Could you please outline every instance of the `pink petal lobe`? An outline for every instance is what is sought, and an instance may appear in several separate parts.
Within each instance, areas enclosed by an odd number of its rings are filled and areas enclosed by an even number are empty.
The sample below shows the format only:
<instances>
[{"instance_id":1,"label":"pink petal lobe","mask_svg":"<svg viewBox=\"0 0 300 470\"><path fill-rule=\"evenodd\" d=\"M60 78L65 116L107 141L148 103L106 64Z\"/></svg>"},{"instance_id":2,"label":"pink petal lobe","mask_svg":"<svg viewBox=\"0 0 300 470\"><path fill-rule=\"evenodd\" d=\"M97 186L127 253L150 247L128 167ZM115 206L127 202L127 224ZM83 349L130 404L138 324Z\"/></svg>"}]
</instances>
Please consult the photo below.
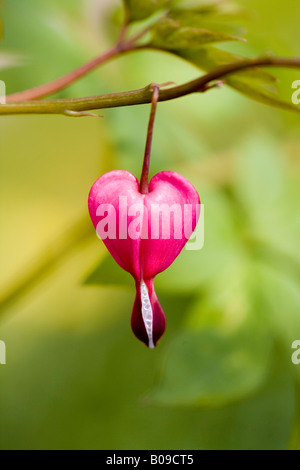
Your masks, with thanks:
<instances>
[{"instance_id":1,"label":"pink petal lobe","mask_svg":"<svg viewBox=\"0 0 300 470\"><path fill-rule=\"evenodd\" d=\"M139 183L136 177L129 172L120 170L116 170L105 174L98 179L94 184L90 192L88 204L90 214L93 224L96 229L98 234L115 260L121 267L132 275L136 279L140 279L140 252L141 240L128 238L127 231L128 227L133 220L135 216L129 216L127 208L138 203L143 206L143 197L139 192ZM102 205L111 205L115 210L115 230L114 237L103 238L97 229L99 223L104 217L104 215L97 215L97 212ZM124 238L120 238L120 228L123 233ZM122 197L124 207L119 203ZM125 210L125 202L127 202L127 206Z\"/></svg>"},{"instance_id":2,"label":"pink petal lobe","mask_svg":"<svg viewBox=\"0 0 300 470\"><path fill-rule=\"evenodd\" d=\"M150 183L149 192L145 197L145 203L148 214L148 226L149 238L142 241L142 274L144 279L150 279L170 266L182 250L196 227L200 214L200 198L195 188L187 179L175 172L166 171L157 174L152 179Z\"/></svg>"}]
</instances>

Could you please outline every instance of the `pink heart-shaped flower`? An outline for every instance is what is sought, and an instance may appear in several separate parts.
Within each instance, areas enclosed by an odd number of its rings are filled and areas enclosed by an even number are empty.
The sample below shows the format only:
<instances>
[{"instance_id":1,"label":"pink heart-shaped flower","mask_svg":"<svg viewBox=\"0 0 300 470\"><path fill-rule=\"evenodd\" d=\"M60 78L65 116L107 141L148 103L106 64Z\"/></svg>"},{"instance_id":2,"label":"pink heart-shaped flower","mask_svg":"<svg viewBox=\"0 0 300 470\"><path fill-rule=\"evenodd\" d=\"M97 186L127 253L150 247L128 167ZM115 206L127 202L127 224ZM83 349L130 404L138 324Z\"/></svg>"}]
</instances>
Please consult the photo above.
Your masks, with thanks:
<instances>
[{"instance_id":1,"label":"pink heart-shaped flower","mask_svg":"<svg viewBox=\"0 0 300 470\"><path fill-rule=\"evenodd\" d=\"M154 277L169 267L179 254L195 229L200 215L200 201L198 193L191 183L182 176L174 172L167 171L159 173L151 179L148 194L141 194L139 182L135 176L126 171L117 170L105 174L96 181L91 190L89 197L89 210L91 218L98 235L103 241L109 251L119 265L133 276L135 280L137 293L133 309L131 322L133 331L138 338L150 347L154 347L165 330L165 316L154 290Z\"/></svg>"}]
</instances>

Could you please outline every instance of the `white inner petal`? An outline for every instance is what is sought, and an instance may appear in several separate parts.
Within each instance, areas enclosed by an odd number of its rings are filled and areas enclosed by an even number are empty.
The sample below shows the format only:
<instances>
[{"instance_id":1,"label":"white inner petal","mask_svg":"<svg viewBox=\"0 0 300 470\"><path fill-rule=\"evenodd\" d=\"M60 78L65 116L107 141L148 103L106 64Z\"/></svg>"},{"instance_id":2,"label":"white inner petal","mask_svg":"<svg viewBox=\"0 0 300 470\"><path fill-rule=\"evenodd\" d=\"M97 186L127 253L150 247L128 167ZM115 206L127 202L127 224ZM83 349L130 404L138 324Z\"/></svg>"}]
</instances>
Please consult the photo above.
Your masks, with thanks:
<instances>
[{"instance_id":1,"label":"white inner petal","mask_svg":"<svg viewBox=\"0 0 300 470\"><path fill-rule=\"evenodd\" d=\"M148 290L146 285L144 281L142 281L141 284L141 295L142 311L142 315L145 327L148 337L149 342L148 343L149 348L154 348L153 335L153 313L150 301Z\"/></svg>"}]
</instances>

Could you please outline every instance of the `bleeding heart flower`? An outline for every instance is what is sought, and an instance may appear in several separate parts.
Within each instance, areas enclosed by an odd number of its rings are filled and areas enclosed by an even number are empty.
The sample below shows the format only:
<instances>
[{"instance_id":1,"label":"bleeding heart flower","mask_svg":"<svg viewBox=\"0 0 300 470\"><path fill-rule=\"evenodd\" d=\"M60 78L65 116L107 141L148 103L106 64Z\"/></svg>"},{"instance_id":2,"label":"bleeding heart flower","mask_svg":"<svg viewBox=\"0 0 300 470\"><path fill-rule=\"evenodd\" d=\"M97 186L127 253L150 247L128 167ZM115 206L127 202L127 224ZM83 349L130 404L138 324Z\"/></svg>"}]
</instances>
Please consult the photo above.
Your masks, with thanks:
<instances>
[{"instance_id":1,"label":"bleeding heart flower","mask_svg":"<svg viewBox=\"0 0 300 470\"><path fill-rule=\"evenodd\" d=\"M148 129L143 169L140 184L135 176L126 171L113 171L105 174L96 181L91 190L89 197L89 212L98 235L103 241L111 254L119 265L133 276L136 284L136 296L132 312L131 323L134 334L150 348L154 348L166 329L165 315L154 290L154 279L157 274L168 268L179 254L190 237L196 226L200 215L200 201L198 193L191 183L182 176L176 173L168 171L162 172L154 176L149 184L148 180L153 129L157 105L159 98L159 85L153 84L152 104Z\"/></svg>"},{"instance_id":2,"label":"bleeding heart flower","mask_svg":"<svg viewBox=\"0 0 300 470\"><path fill-rule=\"evenodd\" d=\"M149 347L153 348L165 331L166 323L165 315L154 290L154 279L156 275L169 267L179 254L195 229L200 215L200 200L197 191L189 181L179 174L168 171L159 173L152 178L146 195L140 192L140 185L136 177L127 171L113 171L105 174L96 181L91 190L89 197L89 210L91 218L99 236L103 241L109 251L119 265L133 276L136 284L136 296L133 308L131 323L134 334Z\"/></svg>"}]
</instances>

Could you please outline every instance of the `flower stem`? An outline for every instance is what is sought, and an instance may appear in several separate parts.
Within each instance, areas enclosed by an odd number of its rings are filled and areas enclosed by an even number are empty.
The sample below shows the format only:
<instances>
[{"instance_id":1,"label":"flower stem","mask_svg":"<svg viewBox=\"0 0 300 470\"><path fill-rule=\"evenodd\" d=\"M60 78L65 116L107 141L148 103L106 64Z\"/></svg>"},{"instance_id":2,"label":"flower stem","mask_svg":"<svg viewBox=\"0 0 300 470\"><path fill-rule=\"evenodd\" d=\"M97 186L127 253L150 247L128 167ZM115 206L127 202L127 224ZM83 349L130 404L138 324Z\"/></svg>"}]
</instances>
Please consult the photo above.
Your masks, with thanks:
<instances>
[{"instance_id":1,"label":"flower stem","mask_svg":"<svg viewBox=\"0 0 300 470\"><path fill-rule=\"evenodd\" d=\"M159 100L159 86L154 84L153 89L152 102L149 122L148 127L146 145L142 172L140 184L140 192L143 194L147 194L149 191L149 173L151 152L153 136L153 132L155 119L157 108L157 104Z\"/></svg>"}]
</instances>

